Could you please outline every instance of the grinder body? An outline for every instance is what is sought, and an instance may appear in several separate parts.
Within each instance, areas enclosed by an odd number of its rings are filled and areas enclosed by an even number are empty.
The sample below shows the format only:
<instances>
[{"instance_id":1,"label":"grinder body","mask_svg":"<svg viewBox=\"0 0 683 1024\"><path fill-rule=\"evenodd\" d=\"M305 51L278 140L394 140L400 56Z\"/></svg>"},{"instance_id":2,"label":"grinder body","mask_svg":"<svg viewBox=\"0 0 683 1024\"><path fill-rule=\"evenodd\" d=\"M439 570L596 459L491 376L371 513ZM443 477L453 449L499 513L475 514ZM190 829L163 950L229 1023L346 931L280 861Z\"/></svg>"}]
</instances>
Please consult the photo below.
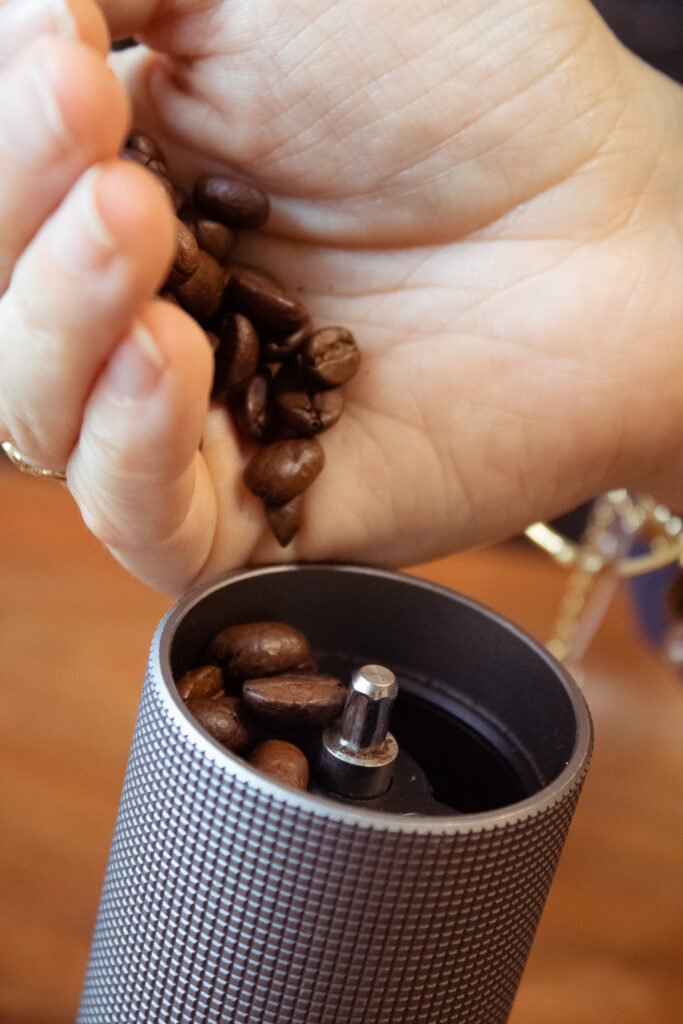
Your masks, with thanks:
<instances>
[{"instance_id":1,"label":"grinder body","mask_svg":"<svg viewBox=\"0 0 683 1024\"><path fill-rule=\"evenodd\" d=\"M590 718L577 686L542 648L493 613L449 590L406 576L352 565L278 566L237 573L180 601L161 623L153 641L78 1019L79 1024L477 1024L502 1024L507 1020L587 768L592 740ZM430 786L400 803L416 773L397 776L394 793L374 800L340 800L320 790L302 794L272 780L222 748L190 718L176 694L173 680L199 661L209 638L227 625L262 619L286 620L307 634L323 669L346 674L367 663L388 665L398 678L399 695L391 727L401 748L422 770Z\"/></svg>"}]
</instances>

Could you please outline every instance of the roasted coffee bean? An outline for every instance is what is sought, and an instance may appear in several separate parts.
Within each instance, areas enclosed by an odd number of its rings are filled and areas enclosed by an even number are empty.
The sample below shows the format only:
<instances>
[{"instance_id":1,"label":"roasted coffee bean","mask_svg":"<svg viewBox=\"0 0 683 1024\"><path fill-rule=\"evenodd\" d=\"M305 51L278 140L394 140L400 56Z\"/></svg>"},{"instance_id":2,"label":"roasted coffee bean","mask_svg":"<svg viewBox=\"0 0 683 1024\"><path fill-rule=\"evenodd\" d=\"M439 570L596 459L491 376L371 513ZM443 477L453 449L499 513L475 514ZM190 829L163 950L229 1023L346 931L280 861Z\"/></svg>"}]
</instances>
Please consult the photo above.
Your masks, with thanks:
<instances>
[{"instance_id":1,"label":"roasted coffee bean","mask_svg":"<svg viewBox=\"0 0 683 1024\"><path fill-rule=\"evenodd\" d=\"M179 301L174 293L170 289L166 288L162 288L158 295L159 298L171 303L176 306L180 305Z\"/></svg>"},{"instance_id":2,"label":"roasted coffee bean","mask_svg":"<svg viewBox=\"0 0 683 1024\"><path fill-rule=\"evenodd\" d=\"M286 728L313 728L325 726L337 718L343 709L346 697L346 689L338 678L326 674L296 672L290 671L274 676L246 680L242 688L242 698L247 706L260 717L270 722L276 721Z\"/></svg>"},{"instance_id":3,"label":"roasted coffee bean","mask_svg":"<svg viewBox=\"0 0 683 1024\"><path fill-rule=\"evenodd\" d=\"M187 225L181 220L176 217L175 226L175 248L174 261L167 280L167 288L172 289L184 283L197 271L199 264L199 250L196 239Z\"/></svg>"},{"instance_id":4,"label":"roasted coffee bean","mask_svg":"<svg viewBox=\"0 0 683 1024\"><path fill-rule=\"evenodd\" d=\"M138 164L148 169L154 174L158 176L168 177L166 165L163 159L157 158L132 148L125 147L120 153L121 158Z\"/></svg>"},{"instance_id":5,"label":"roasted coffee bean","mask_svg":"<svg viewBox=\"0 0 683 1024\"><path fill-rule=\"evenodd\" d=\"M130 150L138 154L148 160L155 160L160 161L165 164L165 160L162 152L156 141L151 137L142 133L132 133L126 138L125 148Z\"/></svg>"},{"instance_id":6,"label":"roasted coffee bean","mask_svg":"<svg viewBox=\"0 0 683 1024\"><path fill-rule=\"evenodd\" d=\"M221 693L223 689L223 677L220 667L213 665L207 665L187 671L177 684L178 693L184 699L202 697L210 697Z\"/></svg>"},{"instance_id":7,"label":"roasted coffee bean","mask_svg":"<svg viewBox=\"0 0 683 1024\"><path fill-rule=\"evenodd\" d=\"M283 505L265 505L265 513L270 529L278 543L282 547L287 547L300 528L302 522L303 502L303 496L299 495Z\"/></svg>"},{"instance_id":8,"label":"roasted coffee bean","mask_svg":"<svg viewBox=\"0 0 683 1024\"><path fill-rule=\"evenodd\" d=\"M215 333L207 329L206 333L208 342L215 355L220 344L220 340L219 336Z\"/></svg>"},{"instance_id":9,"label":"roasted coffee bean","mask_svg":"<svg viewBox=\"0 0 683 1024\"><path fill-rule=\"evenodd\" d=\"M311 322L307 320L303 326L291 333L279 336L263 332L261 339L261 351L263 360L268 362L277 363L283 362L297 353L311 332Z\"/></svg>"},{"instance_id":10,"label":"roasted coffee bean","mask_svg":"<svg viewBox=\"0 0 683 1024\"><path fill-rule=\"evenodd\" d=\"M318 391L314 390L304 374L299 363L294 360L283 365L274 378L273 397L275 410L280 420L298 436L311 437L328 429L336 423L343 411L343 397L339 389Z\"/></svg>"},{"instance_id":11,"label":"roasted coffee bean","mask_svg":"<svg viewBox=\"0 0 683 1024\"><path fill-rule=\"evenodd\" d=\"M186 707L202 727L227 748L238 753L244 751L253 741L253 735L250 731L239 699L231 696L216 697L199 697L189 698L186 702Z\"/></svg>"},{"instance_id":12,"label":"roasted coffee bean","mask_svg":"<svg viewBox=\"0 0 683 1024\"><path fill-rule=\"evenodd\" d=\"M166 166L163 161L156 159L151 159L146 164L147 169L157 176L168 179L168 174Z\"/></svg>"},{"instance_id":13,"label":"roasted coffee bean","mask_svg":"<svg viewBox=\"0 0 683 1024\"><path fill-rule=\"evenodd\" d=\"M244 389L256 371L259 357L259 344L257 335L250 321L242 315L229 313L223 319L219 332L220 343L216 352L213 395L216 401L225 402L232 396Z\"/></svg>"},{"instance_id":14,"label":"roasted coffee bean","mask_svg":"<svg viewBox=\"0 0 683 1024\"><path fill-rule=\"evenodd\" d=\"M270 333L286 335L297 331L308 324L308 313L301 303L289 294L275 281L268 275L249 267L236 265L227 268L229 275L226 282L225 295L226 307L246 315L252 320L259 331L263 330Z\"/></svg>"},{"instance_id":15,"label":"roasted coffee bean","mask_svg":"<svg viewBox=\"0 0 683 1024\"><path fill-rule=\"evenodd\" d=\"M326 327L314 332L304 343L301 353L302 365L313 380L322 387L336 387L350 379L358 369L360 354L353 335L343 327Z\"/></svg>"},{"instance_id":16,"label":"roasted coffee bean","mask_svg":"<svg viewBox=\"0 0 683 1024\"><path fill-rule=\"evenodd\" d=\"M269 212L269 201L265 192L257 186L243 180L222 175L205 175L196 182L193 191L194 201L201 212L230 228L241 229L252 229L260 227L266 222Z\"/></svg>"},{"instance_id":17,"label":"roasted coffee bean","mask_svg":"<svg viewBox=\"0 0 683 1024\"><path fill-rule=\"evenodd\" d=\"M250 440L259 443L265 443L270 433L272 418L272 405L271 396L272 378L268 368L264 367L253 375L244 389L232 399L230 409L240 436L245 440Z\"/></svg>"},{"instance_id":18,"label":"roasted coffee bean","mask_svg":"<svg viewBox=\"0 0 683 1024\"><path fill-rule=\"evenodd\" d=\"M182 306L201 322L207 321L217 310L220 304L224 285L224 271L215 259L203 250L198 249L198 266L193 275L183 284L177 286L174 290Z\"/></svg>"},{"instance_id":19,"label":"roasted coffee bean","mask_svg":"<svg viewBox=\"0 0 683 1024\"><path fill-rule=\"evenodd\" d=\"M292 669L312 668L312 657L308 642L303 633L288 624L276 621L264 621L231 626L218 633L209 644L209 658L220 666L227 677L244 679L272 675Z\"/></svg>"},{"instance_id":20,"label":"roasted coffee bean","mask_svg":"<svg viewBox=\"0 0 683 1024\"><path fill-rule=\"evenodd\" d=\"M300 790L306 790L308 784L309 774L308 762L303 752L296 746L286 741L280 740L267 740L254 748L248 760L251 765L277 781L291 786Z\"/></svg>"},{"instance_id":21,"label":"roasted coffee bean","mask_svg":"<svg viewBox=\"0 0 683 1024\"><path fill-rule=\"evenodd\" d=\"M150 157L130 147L126 146L120 152L119 156L123 159L137 164L146 167L152 157Z\"/></svg>"},{"instance_id":22,"label":"roasted coffee bean","mask_svg":"<svg viewBox=\"0 0 683 1024\"><path fill-rule=\"evenodd\" d=\"M220 263L225 262L233 243L233 234L227 227L216 221L203 218L196 221L195 234L199 246L209 253Z\"/></svg>"},{"instance_id":23,"label":"roasted coffee bean","mask_svg":"<svg viewBox=\"0 0 683 1024\"><path fill-rule=\"evenodd\" d=\"M275 442L257 452L248 463L244 472L244 481L248 489L267 504L281 505L288 502L306 489L320 473L324 464L324 451L314 439L295 439Z\"/></svg>"}]
</instances>

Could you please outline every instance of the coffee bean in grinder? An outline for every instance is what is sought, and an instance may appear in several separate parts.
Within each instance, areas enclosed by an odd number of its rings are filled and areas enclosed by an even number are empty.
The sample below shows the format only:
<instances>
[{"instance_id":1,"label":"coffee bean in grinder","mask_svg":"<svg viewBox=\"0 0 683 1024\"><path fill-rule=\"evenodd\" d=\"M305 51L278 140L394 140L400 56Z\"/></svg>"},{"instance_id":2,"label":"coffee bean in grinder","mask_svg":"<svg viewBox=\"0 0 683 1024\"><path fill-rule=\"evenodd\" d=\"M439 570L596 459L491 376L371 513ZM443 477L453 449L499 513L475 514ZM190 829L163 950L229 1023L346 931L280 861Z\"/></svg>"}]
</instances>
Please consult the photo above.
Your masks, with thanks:
<instances>
[{"instance_id":1,"label":"coffee bean in grinder","mask_svg":"<svg viewBox=\"0 0 683 1024\"><path fill-rule=\"evenodd\" d=\"M590 718L579 690L561 666L517 628L464 596L412 577L364 567L316 564L278 566L237 572L182 599L163 620L154 636L78 1019L81 1024L501 1024L507 1020L585 775L592 742ZM336 718L302 744L310 770L305 790L292 774L285 782L249 751L229 751L192 715L176 684L202 661L213 638L226 628L264 620L288 623L307 636L320 674L344 680L349 690ZM262 745L299 739L296 734L280 739L254 737Z\"/></svg>"}]
</instances>

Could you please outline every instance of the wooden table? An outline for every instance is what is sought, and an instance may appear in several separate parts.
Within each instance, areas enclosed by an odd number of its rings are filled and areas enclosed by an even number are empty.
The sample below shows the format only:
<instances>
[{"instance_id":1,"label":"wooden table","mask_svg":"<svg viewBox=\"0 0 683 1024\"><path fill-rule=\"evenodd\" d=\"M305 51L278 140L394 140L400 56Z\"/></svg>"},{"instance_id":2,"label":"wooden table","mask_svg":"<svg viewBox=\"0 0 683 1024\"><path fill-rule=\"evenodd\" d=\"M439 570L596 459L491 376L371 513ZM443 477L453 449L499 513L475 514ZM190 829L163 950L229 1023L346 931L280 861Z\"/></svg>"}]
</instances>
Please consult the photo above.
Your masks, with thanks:
<instances>
[{"instance_id":1,"label":"wooden table","mask_svg":"<svg viewBox=\"0 0 683 1024\"><path fill-rule=\"evenodd\" d=\"M0 1020L1 1024L69 1024L74 1020L151 636L170 601L131 579L85 529L66 491L54 483L30 479L0 462L0 796ZM683 734L683 693L674 675L644 643L635 626L627 595L620 591L585 661L585 691L596 726L595 757L516 1003L510 1024L674 1024L681 1013L683 929L681 793ZM524 544L516 543L456 556L415 570L418 574L456 588L498 610L541 639L547 638L564 582L563 573Z\"/></svg>"}]
</instances>

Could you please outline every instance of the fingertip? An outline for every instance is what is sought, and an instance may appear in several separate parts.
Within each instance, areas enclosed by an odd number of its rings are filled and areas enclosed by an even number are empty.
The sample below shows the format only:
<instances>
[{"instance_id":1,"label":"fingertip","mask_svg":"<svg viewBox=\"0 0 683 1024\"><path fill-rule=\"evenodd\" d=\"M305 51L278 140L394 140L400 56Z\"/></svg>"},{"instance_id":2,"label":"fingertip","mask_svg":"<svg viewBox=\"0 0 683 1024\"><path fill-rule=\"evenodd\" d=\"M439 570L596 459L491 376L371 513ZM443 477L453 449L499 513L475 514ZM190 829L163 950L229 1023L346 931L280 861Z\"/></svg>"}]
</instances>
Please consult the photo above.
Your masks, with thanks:
<instances>
[{"instance_id":1,"label":"fingertip","mask_svg":"<svg viewBox=\"0 0 683 1024\"><path fill-rule=\"evenodd\" d=\"M77 26L79 36L83 42L87 43L102 54L107 54L111 46L111 36L104 15L99 5L91 0L63 0Z\"/></svg>"},{"instance_id":2,"label":"fingertip","mask_svg":"<svg viewBox=\"0 0 683 1024\"><path fill-rule=\"evenodd\" d=\"M216 497L199 450L207 413L211 378L211 351L203 332L183 311L164 301L152 301L112 354L94 387L85 410L79 439L70 459L67 479L87 525L125 566L152 585L171 592L182 588L200 570L210 550L216 523Z\"/></svg>"},{"instance_id":3,"label":"fingertip","mask_svg":"<svg viewBox=\"0 0 683 1024\"><path fill-rule=\"evenodd\" d=\"M0 3L0 68L24 47L37 39L48 37L79 40L106 56L110 47L110 37L106 22L98 5L91 0L14 0L8 3Z\"/></svg>"},{"instance_id":4,"label":"fingertip","mask_svg":"<svg viewBox=\"0 0 683 1024\"><path fill-rule=\"evenodd\" d=\"M159 286L163 280L172 260L175 246L175 213L165 191L159 186L150 172L132 162L117 159L100 165L93 187L96 208L104 229L125 249L137 248L140 242L144 239L145 259L160 264Z\"/></svg>"}]
</instances>

